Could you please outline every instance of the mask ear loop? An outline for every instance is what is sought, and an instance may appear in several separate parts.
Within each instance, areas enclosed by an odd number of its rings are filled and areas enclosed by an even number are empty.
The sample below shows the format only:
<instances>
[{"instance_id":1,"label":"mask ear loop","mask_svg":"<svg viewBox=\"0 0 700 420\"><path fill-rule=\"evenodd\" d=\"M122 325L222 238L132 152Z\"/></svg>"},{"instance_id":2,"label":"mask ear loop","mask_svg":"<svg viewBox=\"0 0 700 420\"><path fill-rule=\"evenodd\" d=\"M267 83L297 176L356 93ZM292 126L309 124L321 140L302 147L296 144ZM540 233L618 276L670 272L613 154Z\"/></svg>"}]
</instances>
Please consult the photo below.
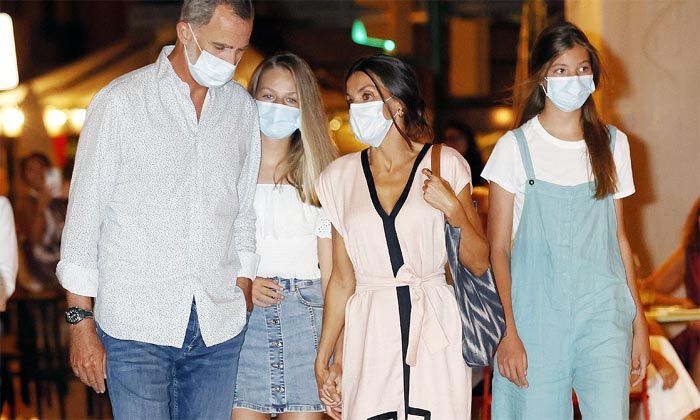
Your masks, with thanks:
<instances>
[{"instance_id":1,"label":"mask ear loop","mask_svg":"<svg viewBox=\"0 0 700 420\"><path fill-rule=\"evenodd\" d=\"M369 77L372 82L377 90L386 107L386 101L393 98L393 95L388 98L384 99L383 95L376 82L374 78L368 72L364 70L360 70ZM396 114L392 115L390 113L393 124L404 139L410 143L410 139L405 133L398 125L395 118L398 115L399 111L397 110Z\"/></svg>"},{"instance_id":2,"label":"mask ear loop","mask_svg":"<svg viewBox=\"0 0 700 420\"><path fill-rule=\"evenodd\" d=\"M194 33L193 29L190 24L189 22L187 23L190 30L197 46L200 50L200 52L203 52L203 50L199 44L196 36Z\"/></svg>"}]
</instances>

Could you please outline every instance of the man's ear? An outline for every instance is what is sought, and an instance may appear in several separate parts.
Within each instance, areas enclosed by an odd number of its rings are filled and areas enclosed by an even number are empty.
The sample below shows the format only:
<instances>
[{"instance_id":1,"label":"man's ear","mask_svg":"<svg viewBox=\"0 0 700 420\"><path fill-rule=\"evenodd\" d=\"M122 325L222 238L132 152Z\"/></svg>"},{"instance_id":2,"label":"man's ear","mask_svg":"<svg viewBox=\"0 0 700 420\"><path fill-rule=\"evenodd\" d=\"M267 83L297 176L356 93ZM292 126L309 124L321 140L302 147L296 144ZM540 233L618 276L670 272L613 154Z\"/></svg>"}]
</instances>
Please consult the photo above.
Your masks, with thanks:
<instances>
[{"instance_id":1,"label":"man's ear","mask_svg":"<svg viewBox=\"0 0 700 420\"><path fill-rule=\"evenodd\" d=\"M176 24L176 31L178 40L184 45L187 45L191 39L192 33L189 26L186 22L181 21Z\"/></svg>"}]
</instances>

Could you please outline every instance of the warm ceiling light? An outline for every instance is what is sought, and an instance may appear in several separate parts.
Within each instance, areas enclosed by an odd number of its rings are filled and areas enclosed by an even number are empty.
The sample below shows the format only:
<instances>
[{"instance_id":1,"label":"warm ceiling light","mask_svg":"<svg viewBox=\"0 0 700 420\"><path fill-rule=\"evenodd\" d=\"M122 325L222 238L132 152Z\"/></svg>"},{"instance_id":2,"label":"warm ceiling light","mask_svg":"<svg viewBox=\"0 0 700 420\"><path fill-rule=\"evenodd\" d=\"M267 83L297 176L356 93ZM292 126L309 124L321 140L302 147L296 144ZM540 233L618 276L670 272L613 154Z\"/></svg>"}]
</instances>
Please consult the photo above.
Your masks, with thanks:
<instances>
[{"instance_id":1,"label":"warm ceiling light","mask_svg":"<svg viewBox=\"0 0 700 420\"><path fill-rule=\"evenodd\" d=\"M19 83L17 64L17 60L15 46L12 20L8 14L4 13L0 13L0 90L14 89Z\"/></svg>"},{"instance_id":2,"label":"warm ceiling light","mask_svg":"<svg viewBox=\"0 0 700 420\"><path fill-rule=\"evenodd\" d=\"M491 122L499 128L506 128L512 125L514 120L514 116L511 108L505 107L499 107L491 110Z\"/></svg>"},{"instance_id":3,"label":"warm ceiling light","mask_svg":"<svg viewBox=\"0 0 700 420\"><path fill-rule=\"evenodd\" d=\"M25 119L24 114L18 107L6 107L0 113L0 127L3 134L7 137L18 137L22 134L22 129Z\"/></svg>"},{"instance_id":4,"label":"warm ceiling light","mask_svg":"<svg viewBox=\"0 0 700 420\"><path fill-rule=\"evenodd\" d=\"M74 109L69 112L68 120L71 128L75 133L79 133L82 129L85 120L86 114L86 109Z\"/></svg>"},{"instance_id":5,"label":"warm ceiling light","mask_svg":"<svg viewBox=\"0 0 700 420\"><path fill-rule=\"evenodd\" d=\"M68 118L65 112L61 110L53 108L48 108L44 113L43 120L48 133L51 136L56 136L62 134L64 126Z\"/></svg>"}]
</instances>

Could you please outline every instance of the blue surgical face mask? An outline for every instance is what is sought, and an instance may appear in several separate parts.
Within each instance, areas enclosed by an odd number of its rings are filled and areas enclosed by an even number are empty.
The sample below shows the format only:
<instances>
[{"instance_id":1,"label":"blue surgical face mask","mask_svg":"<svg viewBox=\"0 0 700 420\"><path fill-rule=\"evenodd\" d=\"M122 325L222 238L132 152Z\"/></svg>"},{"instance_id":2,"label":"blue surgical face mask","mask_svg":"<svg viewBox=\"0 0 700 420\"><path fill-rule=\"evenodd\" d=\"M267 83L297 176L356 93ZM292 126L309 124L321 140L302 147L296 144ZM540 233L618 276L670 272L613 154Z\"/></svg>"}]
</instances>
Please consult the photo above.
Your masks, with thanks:
<instances>
[{"instance_id":1,"label":"blue surgical face mask","mask_svg":"<svg viewBox=\"0 0 700 420\"><path fill-rule=\"evenodd\" d=\"M196 45L200 51L200 55L194 64L190 60L187 50L185 48L185 55L190 73L194 79L199 85L210 88L214 88L222 86L231 80L236 69L236 65L230 63L220 58L215 56L201 48L189 22L188 26L191 32Z\"/></svg>"},{"instance_id":2,"label":"blue surgical face mask","mask_svg":"<svg viewBox=\"0 0 700 420\"><path fill-rule=\"evenodd\" d=\"M300 128L300 109L286 105L256 100L259 117L260 129L264 135L273 140L285 139L292 135L296 130Z\"/></svg>"},{"instance_id":3,"label":"blue surgical face mask","mask_svg":"<svg viewBox=\"0 0 700 420\"><path fill-rule=\"evenodd\" d=\"M581 108L588 98L595 90L595 84L593 79L593 75L586 75L582 76L558 77L545 77L547 87L542 86L546 95L556 107L565 112L571 112Z\"/></svg>"}]
</instances>

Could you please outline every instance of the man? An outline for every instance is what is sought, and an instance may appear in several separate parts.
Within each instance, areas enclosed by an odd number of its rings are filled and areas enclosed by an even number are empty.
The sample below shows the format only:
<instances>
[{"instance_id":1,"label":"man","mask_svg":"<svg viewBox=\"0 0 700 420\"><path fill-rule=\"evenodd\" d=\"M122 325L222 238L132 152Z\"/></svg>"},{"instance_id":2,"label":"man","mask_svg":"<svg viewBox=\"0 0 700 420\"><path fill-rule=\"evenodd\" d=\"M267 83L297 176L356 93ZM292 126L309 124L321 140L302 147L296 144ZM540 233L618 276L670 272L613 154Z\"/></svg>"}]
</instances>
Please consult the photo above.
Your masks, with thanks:
<instances>
[{"instance_id":1,"label":"man","mask_svg":"<svg viewBox=\"0 0 700 420\"><path fill-rule=\"evenodd\" d=\"M60 236L61 232L51 218L54 194L47 185L47 176L50 172L51 162L47 156L39 152L34 152L22 158L19 163L19 173L23 186L18 192L15 204L18 242L22 253L18 281L22 287L30 291L37 292L47 287L52 288L59 287L54 274L59 257Z\"/></svg>"},{"instance_id":2,"label":"man","mask_svg":"<svg viewBox=\"0 0 700 420\"><path fill-rule=\"evenodd\" d=\"M67 319L71 324L71 364L75 374L97 392L105 392L105 377L116 419L230 418L238 360L246 323L246 312L252 310L251 289L256 267L253 201L260 157L259 131L255 103L241 86L230 82L236 66L249 43L253 22L252 4L245 0L184 0L175 46L165 47L155 63L121 77L99 92L91 103L80 139L57 275L69 293ZM91 297L95 297L95 320L91 319Z\"/></svg>"},{"instance_id":3,"label":"man","mask_svg":"<svg viewBox=\"0 0 700 420\"><path fill-rule=\"evenodd\" d=\"M16 201L18 235L22 242L27 241L32 244L40 243L43 232L43 211L53 197L46 185L46 175L51 165L49 158L42 153L34 152L22 158L19 163L19 175L24 185L17 196Z\"/></svg>"}]
</instances>

